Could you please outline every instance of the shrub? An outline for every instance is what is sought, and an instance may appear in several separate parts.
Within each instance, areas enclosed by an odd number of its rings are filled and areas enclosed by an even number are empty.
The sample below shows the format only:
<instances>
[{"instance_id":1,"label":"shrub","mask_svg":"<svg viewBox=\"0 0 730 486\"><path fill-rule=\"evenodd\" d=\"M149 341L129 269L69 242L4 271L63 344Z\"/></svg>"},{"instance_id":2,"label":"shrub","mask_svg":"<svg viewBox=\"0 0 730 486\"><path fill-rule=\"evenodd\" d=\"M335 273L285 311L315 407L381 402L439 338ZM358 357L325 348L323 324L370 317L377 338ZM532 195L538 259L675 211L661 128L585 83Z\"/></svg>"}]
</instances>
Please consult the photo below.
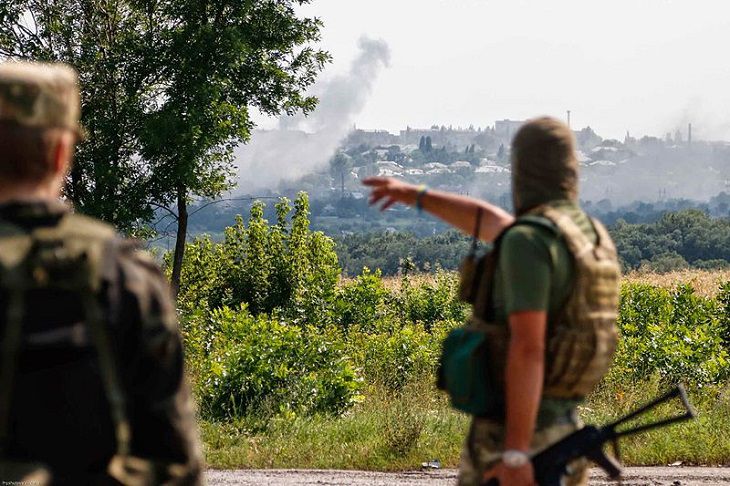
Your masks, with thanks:
<instances>
[{"instance_id":1,"label":"shrub","mask_svg":"<svg viewBox=\"0 0 730 486\"><path fill-rule=\"evenodd\" d=\"M422 323L426 330L430 331L437 322L453 320L461 321L465 319L468 308L466 304L460 301L458 297L458 276L452 272L439 271L433 281L422 281L417 285L413 285L408 274L402 277L398 304L403 312L403 316L406 322Z\"/></svg>"},{"instance_id":2,"label":"shrub","mask_svg":"<svg viewBox=\"0 0 730 486\"><path fill-rule=\"evenodd\" d=\"M730 282L725 282L720 286L720 290L717 296L717 299L719 307L719 317L720 335L723 341L725 347L730 353Z\"/></svg>"},{"instance_id":3,"label":"shrub","mask_svg":"<svg viewBox=\"0 0 730 486\"><path fill-rule=\"evenodd\" d=\"M352 355L366 382L380 384L391 390L401 390L404 386L425 376L432 376L440 355L442 334L428 333L420 323L401 327L391 321L380 321L377 326L375 332L356 331L350 333L348 342Z\"/></svg>"},{"instance_id":4,"label":"shrub","mask_svg":"<svg viewBox=\"0 0 730 486\"><path fill-rule=\"evenodd\" d=\"M348 331L351 327L356 326L363 331L370 332L374 331L375 323L386 316L387 310L386 299L389 294L385 288L379 270L373 273L366 267L358 277L342 286L337 292L337 297L335 307L335 313L336 319L342 329Z\"/></svg>"},{"instance_id":5,"label":"shrub","mask_svg":"<svg viewBox=\"0 0 730 486\"><path fill-rule=\"evenodd\" d=\"M397 457L404 457L416 446L418 441L421 436L425 423L424 417L417 409L414 403L408 400L401 394L393 403L392 407L387 410L382 433L383 441L383 445L387 454Z\"/></svg>"},{"instance_id":6,"label":"shrub","mask_svg":"<svg viewBox=\"0 0 730 486\"><path fill-rule=\"evenodd\" d=\"M222 420L253 415L270 416L281 414L311 414L316 413L339 414L345 411L356 399L360 384L345 353L343 342L336 333L321 331L312 327L303 328L261 315L253 317L244 306L238 312L224 306L209 313L209 318L214 329L208 347L207 367L200 377L198 394L202 402L201 412L208 418Z\"/></svg>"},{"instance_id":7,"label":"shrub","mask_svg":"<svg viewBox=\"0 0 730 486\"><path fill-rule=\"evenodd\" d=\"M629 284L622 287L619 322L622 336L611 373L612 379L627 378L637 381L656 373L666 382L687 382L699 386L718 382L728 377L728 352L723 347L718 307L715 301L697 296L689 285L681 285L672 291L644 284Z\"/></svg>"},{"instance_id":8,"label":"shrub","mask_svg":"<svg viewBox=\"0 0 730 486\"><path fill-rule=\"evenodd\" d=\"M237 307L245 303L252 314L279 312L301 325L314 324L323 327L332 319L335 292L340 272L333 241L320 233L309 230L309 205L307 195L302 192L296 199L293 212L287 199L283 197L276 206L277 223L271 226L264 218L264 204L256 201L251 208L248 224L239 216L233 226L226 228L224 240L217 244L206 236L196 238L187 248L182 270L182 282L178 298L184 312L202 304L214 309L222 306Z\"/></svg>"}]
</instances>

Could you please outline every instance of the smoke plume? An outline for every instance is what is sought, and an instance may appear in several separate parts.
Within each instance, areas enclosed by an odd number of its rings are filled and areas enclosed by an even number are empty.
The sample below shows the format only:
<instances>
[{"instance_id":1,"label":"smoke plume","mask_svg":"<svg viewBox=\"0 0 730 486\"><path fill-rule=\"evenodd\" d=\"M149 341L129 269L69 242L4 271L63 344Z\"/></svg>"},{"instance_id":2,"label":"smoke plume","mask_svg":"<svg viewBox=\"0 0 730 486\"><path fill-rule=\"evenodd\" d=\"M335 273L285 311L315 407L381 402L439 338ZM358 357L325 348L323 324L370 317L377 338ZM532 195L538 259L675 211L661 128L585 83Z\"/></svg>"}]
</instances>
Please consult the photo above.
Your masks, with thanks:
<instances>
[{"instance_id":1,"label":"smoke plume","mask_svg":"<svg viewBox=\"0 0 730 486\"><path fill-rule=\"evenodd\" d=\"M236 152L238 171L238 191L252 191L275 188L281 181L292 180L307 174L327 163L343 138L347 135L356 116L362 111L381 70L389 65L390 51L386 42L363 37L357 42L360 52L353 61L348 73L317 83L312 89L312 93L319 98L319 104L315 111L307 117L301 116L281 117L277 130L255 131L249 144L238 148Z\"/></svg>"}]
</instances>

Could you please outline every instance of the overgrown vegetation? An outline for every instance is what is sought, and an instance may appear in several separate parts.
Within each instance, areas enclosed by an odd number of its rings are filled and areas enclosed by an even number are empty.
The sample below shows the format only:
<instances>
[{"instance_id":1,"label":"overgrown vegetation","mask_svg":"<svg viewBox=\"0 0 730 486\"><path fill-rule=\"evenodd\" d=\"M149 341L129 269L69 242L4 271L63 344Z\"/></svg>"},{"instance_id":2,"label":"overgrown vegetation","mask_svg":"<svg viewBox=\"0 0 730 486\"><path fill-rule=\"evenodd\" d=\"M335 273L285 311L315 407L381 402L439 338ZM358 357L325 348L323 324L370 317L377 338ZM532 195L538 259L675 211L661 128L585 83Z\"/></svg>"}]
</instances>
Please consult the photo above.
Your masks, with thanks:
<instances>
[{"instance_id":1,"label":"overgrown vegetation","mask_svg":"<svg viewBox=\"0 0 730 486\"><path fill-rule=\"evenodd\" d=\"M273 225L264 220L262 204L254 205L247 225L239 218L218 244L203 236L189 244L179 299L188 363L203 423L209 462L216 467L346 467L387 469L412 468L424 460L438 457L446 465L456 465L468 418L451 411L446 398L434 389L434 373L444 335L464 320L469 309L456 298L456 274L439 270L431 279L411 274L412 262L404 262L400 278L385 280L378 271L365 270L355 279L342 279L332 240L309 229L307 196L302 193L292 205L284 199L276 206L277 220ZM664 463L678 460L719 463L730 462L729 442L730 420L727 411L730 371L730 284L724 284L711 296L699 294L687 283L666 288L634 281L622 286L620 324L622 338L611 372L581 410L586 421L602 423L631 408L676 381L688 385L703 417L700 421L627 442L626 457L633 463ZM691 444L682 434L692 433Z\"/></svg>"}]
</instances>

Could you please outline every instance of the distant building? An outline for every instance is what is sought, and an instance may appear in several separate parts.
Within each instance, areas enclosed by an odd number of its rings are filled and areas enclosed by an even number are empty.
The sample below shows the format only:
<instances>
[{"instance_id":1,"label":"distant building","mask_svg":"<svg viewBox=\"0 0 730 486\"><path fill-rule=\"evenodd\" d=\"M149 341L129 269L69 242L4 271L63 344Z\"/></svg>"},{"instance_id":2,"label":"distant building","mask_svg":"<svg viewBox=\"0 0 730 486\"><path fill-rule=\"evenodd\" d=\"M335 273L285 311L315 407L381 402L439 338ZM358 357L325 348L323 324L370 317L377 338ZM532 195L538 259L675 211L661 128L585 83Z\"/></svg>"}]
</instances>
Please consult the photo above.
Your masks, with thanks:
<instances>
[{"instance_id":1,"label":"distant building","mask_svg":"<svg viewBox=\"0 0 730 486\"><path fill-rule=\"evenodd\" d=\"M376 164L378 171L377 175L383 177L389 177L402 175L404 172L404 168L400 165L393 161L378 161Z\"/></svg>"},{"instance_id":2,"label":"distant building","mask_svg":"<svg viewBox=\"0 0 730 486\"><path fill-rule=\"evenodd\" d=\"M405 173L408 175L423 175L424 173L423 169L411 168L410 169L406 169Z\"/></svg>"},{"instance_id":3,"label":"distant building","mask_svg":"<svg viewBox=\"0 0 730 486\"><path fill-rule=\"evenodd\" d=\"M386 130L370 130L354 129L347 137L345 144L349 146L355 146L363 144L371 146L386 145L390 145L397 144L399 141L398 136L392 134Z\"/></svg>"},{"instance_id":4,"label":"distant building","mask_svg":"<svg viewBox=\"0 0 730 486\"><path fill-rule=\"evenodd\" d=\"M447 167L445 164L437 162L430 162L432 163L427 163L423 165L424 170L425 169L446 169Z\"/></svg>"},{"instance_id":5,"label":"distant building","mask_svg":"<svg viewBox=\"0 0 730 486\"><path fill-rule=\"evenodd\" d=\"M494 129L495 135L500 138L507 141L511 141L511 140L519 129L524 123L524 121L518 121L505 119L500 121L496 121Z\"/></svg>"},{"instance_id":6,"label":"distant building","mask_svg":"<svg viewBox=\"0 0 730 486\"><path fill-rule=\"evenodd\" d=\"M488 174L510 173L510 169L506 167L501 166L494 164L496 165L483 165L475 169L475 173Z\"/></svg>"},{"instance_id":7,"label":"distant building","mask_svg":"<svg viewBox=\"0 0 730 486\"><path fill-rule=\"evenodd\" d=\"M433 146L450 146L454 148L462 149L466 146L475 143L479 132L472 129L465 129L440 126L439 128L435 126L427 129L409 128L400 131L400 143L404 145L418 145L422 137L426 138L430 137Z\"/></svg>"},{"instance_id":8,"label":"distant building","mask_svg":"<svg viewBox=\"0 0 730 486\"><path fill-rule=\"evenodd\" d=\"M471 169L472 165L470 162L466 161L456 161L451 164L448 166L452 169L457 170L466 170Z\"/></svg>"}]
</instances>

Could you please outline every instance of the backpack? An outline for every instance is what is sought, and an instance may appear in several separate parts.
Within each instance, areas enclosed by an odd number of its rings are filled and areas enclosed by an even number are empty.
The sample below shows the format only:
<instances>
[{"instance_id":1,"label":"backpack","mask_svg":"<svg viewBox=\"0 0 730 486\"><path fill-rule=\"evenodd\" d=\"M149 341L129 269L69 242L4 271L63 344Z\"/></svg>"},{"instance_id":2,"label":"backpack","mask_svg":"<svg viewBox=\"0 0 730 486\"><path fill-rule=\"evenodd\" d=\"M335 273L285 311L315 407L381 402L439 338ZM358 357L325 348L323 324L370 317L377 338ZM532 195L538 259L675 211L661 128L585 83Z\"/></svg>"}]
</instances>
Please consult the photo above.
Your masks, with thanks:
<instances>
[{"instance_id":1,"label":"backpack","mask_svg":"<svg viewBox=\"0 0 730 486\"><path fill-rule=\"evenodd\" d=\"M42 227L29 232L6 222L0 222L0 289L7 295L6 327L0 349L0 478L10 481L31 481L36 485L52 484L53 472L44 464L13 461L7 455L12 398L18 358L23 347L22 336L28 292L39 289L64 291L76 294L82 304L86 327L92 344L96 351L101 379L110 409L116 444L116 453L109 463L104 480L99 478L100 482L108 482L112 478L122 484L129 485L159 484L161 475L175 469L173 465L162 465L130 455L131 430L127 414L127 402L121 383L100 297L106 282L113 278L118 254L131 248L130 244L117 236L111 227L79 216L67 215L55 227Z\"/></svg>"}]
</instances>

